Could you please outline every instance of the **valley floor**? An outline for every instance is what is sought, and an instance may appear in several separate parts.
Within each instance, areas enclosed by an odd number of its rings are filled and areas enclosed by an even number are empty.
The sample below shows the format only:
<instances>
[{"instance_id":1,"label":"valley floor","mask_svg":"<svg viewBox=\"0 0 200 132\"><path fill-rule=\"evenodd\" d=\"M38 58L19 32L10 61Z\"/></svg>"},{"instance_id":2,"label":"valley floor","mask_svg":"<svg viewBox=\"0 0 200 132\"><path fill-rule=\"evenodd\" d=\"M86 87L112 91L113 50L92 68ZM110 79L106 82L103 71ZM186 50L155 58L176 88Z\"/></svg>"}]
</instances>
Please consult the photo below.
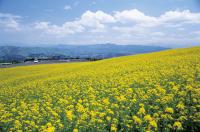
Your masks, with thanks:
<instances>
[{"instance_id":1,"label":"valley floor","mask_svg":"<svg viewBox=\"0 0 200 132\"><path fill-rule=\"evenodd\" d=\"M71 61L63 60L50 60L46 61L40 61L36 63L32 61L28 62L23 62L15 64L6 64L2 63L2 65L0 62L0 68L7 68L21 66L29 66L34 65L47 64L51 64L64 63L68 63L81 62L85 62L88 60L75 60Z\"/></svg>"}]
</instances>

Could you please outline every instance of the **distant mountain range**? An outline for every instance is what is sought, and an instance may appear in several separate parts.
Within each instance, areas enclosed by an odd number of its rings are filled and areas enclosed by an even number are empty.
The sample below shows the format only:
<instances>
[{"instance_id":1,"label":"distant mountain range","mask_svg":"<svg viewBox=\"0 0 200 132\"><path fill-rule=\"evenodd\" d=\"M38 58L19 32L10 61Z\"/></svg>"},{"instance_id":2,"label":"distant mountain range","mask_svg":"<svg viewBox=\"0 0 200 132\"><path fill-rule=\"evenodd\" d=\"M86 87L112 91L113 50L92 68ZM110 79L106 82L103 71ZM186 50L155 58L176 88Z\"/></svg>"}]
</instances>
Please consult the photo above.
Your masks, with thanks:
<instances>
[{"instance_id":1,"label":"distant mountain range","mask_svg":"<svg viewBox=\"0 0 200 132\"><path fill-rule=\"evenodd\" d=\"M3 61L11 61L15 60L18 61L22 61L27 58L34 57L51 57L70 58L68 57L74 58L78 57L79 58L101 58L99 59L105 58L109 58L113 57L129 55L136 54L152 52L164 50L169 49L167 48L156 46L152 46L132 45L126 45L106 44L97 44L95 45L60 45L44 47L27 47L21 46L23 47L17 46L0 46L0 60Z\"/></svg>"}]
</instances>

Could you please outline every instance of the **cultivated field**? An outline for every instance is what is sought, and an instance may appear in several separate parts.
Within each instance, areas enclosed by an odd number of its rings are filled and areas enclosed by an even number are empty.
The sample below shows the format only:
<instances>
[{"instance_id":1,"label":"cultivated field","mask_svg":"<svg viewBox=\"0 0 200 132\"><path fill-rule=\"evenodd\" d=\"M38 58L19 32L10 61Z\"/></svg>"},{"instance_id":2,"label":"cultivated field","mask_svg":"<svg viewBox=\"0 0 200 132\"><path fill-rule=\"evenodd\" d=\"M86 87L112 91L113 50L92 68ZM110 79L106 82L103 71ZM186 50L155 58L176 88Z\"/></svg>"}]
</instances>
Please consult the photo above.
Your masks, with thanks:
<instances>
[{"instance_id":1,"label":"cultivated field","mask_svg":"<svg viewBox=\"0 0 200 132\"><path fill-rule=\"evenodd\" d=\"M200 47L193 47L193 48L169 50L168 51L109 59L93 62L86 62L63 64L54 64L16 67L12 68L0 68L0 131L45 131L49 132L54 131L75 131L73 132L99 131L103 132L108 131L165 131L186 130L196 131L200 130Z\"/></svg>"}]
</instances>

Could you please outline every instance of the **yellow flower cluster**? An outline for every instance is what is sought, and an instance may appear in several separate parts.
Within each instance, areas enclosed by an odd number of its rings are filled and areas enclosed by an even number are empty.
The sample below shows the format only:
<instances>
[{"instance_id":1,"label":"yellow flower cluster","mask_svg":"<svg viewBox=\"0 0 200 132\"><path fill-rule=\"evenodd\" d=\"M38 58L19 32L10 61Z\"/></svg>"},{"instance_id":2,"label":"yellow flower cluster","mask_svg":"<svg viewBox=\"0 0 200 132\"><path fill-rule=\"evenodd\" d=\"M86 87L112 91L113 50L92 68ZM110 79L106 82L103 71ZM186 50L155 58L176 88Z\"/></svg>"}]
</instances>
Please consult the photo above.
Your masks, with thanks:
<instances>
[{"instance_id":1,"label":"yellow flower cluster","mask_svg":"<svg viewBox=\"0 0 200 132\"><path fill-rule=\"evenodd\" d=\"M171 108L167 107L165 110L166 114L167 113L173 114L174 112L173 108Z\"/></svg>"},{"instance_id":2,"label":"yellow flower cluster","mask_svg":"<svg viewBox=\"0 0 200 132\"><path fill-rule=\"evenodd\" d=\"M63 64L55 64L31 66L26 66L11 68L0 68L0 126L3 131L39 131L43 132L66 131L72 132L85 131L109 131L113 132L122 131L175 131L179 130L188 131L198 131L200 120L200 56L200 47L170 50L156 53L145 54L108 59L94 62L90 62Z\"/></svg>"},{"instance_id":3,"label":"yellow flower cluster","mask_svg":"<svg viewBox=\"0 0 200 132\"><path fill-rule=\"evenodd\" d=\"M174 128L177 129L182 129L182 125L181 122L175 122L173 125Z\"/></svg>"}]
</instances>

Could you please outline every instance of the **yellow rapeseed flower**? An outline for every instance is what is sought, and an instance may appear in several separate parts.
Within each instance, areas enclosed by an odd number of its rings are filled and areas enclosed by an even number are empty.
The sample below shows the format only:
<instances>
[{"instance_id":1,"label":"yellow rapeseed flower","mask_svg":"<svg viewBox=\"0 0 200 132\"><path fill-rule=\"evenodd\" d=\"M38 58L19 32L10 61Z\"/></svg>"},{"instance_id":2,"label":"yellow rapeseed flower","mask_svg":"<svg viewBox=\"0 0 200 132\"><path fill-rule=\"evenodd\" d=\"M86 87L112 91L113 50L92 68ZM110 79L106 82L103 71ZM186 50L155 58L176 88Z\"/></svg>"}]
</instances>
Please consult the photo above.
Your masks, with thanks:
<instances>
[{"instance_id":1,"label":"yellow rapeseed flower","mask_svg":"<svg viewBox=\"0 0 200 132\"><path fill-rule=\"evenodd\" d=\"M111 127L111 132L117 132L117 128L116 125L112 124Z\"/></svg>"},{"instance_id":2,"label":"yellow rapeseed flower","mask_svg":"<svg viewBox=\"0 0 200 132\"><path fill-rule=\"evenodd\" d=\"M141 119L136 116L131 117L133 118L135 124L141 125L142 121Z\"/></svg>"},{"instance_id":3,"label":"yellow rapeseed flower","mask_svg":"<svg viewBox=\"0 0 200 132\"><path fill-rule=\"evenodd\" d=\"M179 109L183 110L185 107L183 103L181 101L176 107Z\"/></svg>"},{"instance_id":4,"label":"yellow rapeseed flower","mask_svg":"<svg viewBox=\"0 0 200 132\"><path fill-rule=\"evenodd\" d=\"M148 114L149 115L145 115L144 118L145 121L150 122L152 119L152 117Z\"/></svg>"},{"instance_id":5,"label":"yellow rapeseed flower","mask_svg":"<svg viewBox=\"0 0 200 132\"><path fill-rule=\"evenodd\" d=\"M177 129L182 129L182 125L181 122L176 121L173 125L174 128Z\"/></svg>"},{"instance_id":6,"label":"yellow rapeseed flower","mask_svg":"<svg viewBox=\"0 0 200 132\"><path fill-rule=\"evenodd\" d=\"M78 129L76 128L72 130L74 131L72 132L78 132Z\"/></svg>"},{"instance_id":7,"label":"yellow rapeseed flower","mask_svg":"<svg viewBox=\"0 0 200 132\"><path fill-rule=\"evenodd\" d=\"M68 118L71 122L73 119L73 111L72 110L68 110L67 112L66 110L66 114L67 120Z\"/></svg>"},{"instance_id":8,"label":"yellow rapeseed flower","mask_svg":"<svg viewBox=\"0 0 200 132\"><path fill-rule=\"evenodd\" d=\"M179 130L188 131L184 125L190 124L192 128L197 128L200 117L199 109L200 109L199 101L200 93L199 83L200 63L200 46L193 48L171 50L145 55L122 57L95 62L91 62L64 64L56 64L9 68L0 68L0 125L3 129L11 132L30 131L49 132L58 131L71 131L75 132L88 130L95 131L108 131L106 126L110 126L109 130L114 132L118 131L157 131L164 128L164 131L174 131ZM189 102L190 106L186 107ZM118 123L120 126L118 129Z\"/></svg>"},{"instance_id":9,"label":"yellow rapeseed flower","mask_svg":"<svg viewBox=\"0 0 200 132\"><path fill-rule=\"evenodd\" d=\"M48 127L45 131L46 132L54 132L55 131L55 127L51 126L52 127Z\"/></svg>"},{"instance_id":10,"label":"yellow rapeseed flower","mask_svg":"<svg viewBox=\"0 0 200 132\"><path fill-rule=\"evenodd\" d=\"M141 107L138 112L138 115L145 114L145 110L144 107Z\"/></svg>"},{"instance_id":11,"label":"yellow rapeseed flower","mask_svg":"<svg viewBox=\"0 0 200 132\"><path fill-rule=\"evenodd\" d=\"M157 128L157 124L155 120L151 120L153 121L150 121L150 126L156 128Z\"/></svg>"},{"instance_id":12,"label":"yellow rapeseed flower","mask_svg":"<svg viewBox=\"0 0 200 132\"><path fill-rule=\"evenodd\" d=\"M110 121L111 119L110 115L109 117L108 115L106 118L107 121Z\"/></svg>"},{"instance_id":13,"label":"yellow rapeseed flower","mask_svg":"<svg viewBox=\"0 0 200 132\"><path fill-rule=\"evenodd\" d=\"M108 98L104 99L103 98L103 102L105 105L109 105L110 103Z\"/></svg>"},{"instance_id":14,"label":"yellow rapeseed flower","mask_svg":"<svg viewBox=\"0 0 200 132\"><path fill-rule=\"evenodd\" d=\"M174 112L173 108L167 107L165 110L166 114L167 113L173 114Z\"/></svg>"}]
</instances>

